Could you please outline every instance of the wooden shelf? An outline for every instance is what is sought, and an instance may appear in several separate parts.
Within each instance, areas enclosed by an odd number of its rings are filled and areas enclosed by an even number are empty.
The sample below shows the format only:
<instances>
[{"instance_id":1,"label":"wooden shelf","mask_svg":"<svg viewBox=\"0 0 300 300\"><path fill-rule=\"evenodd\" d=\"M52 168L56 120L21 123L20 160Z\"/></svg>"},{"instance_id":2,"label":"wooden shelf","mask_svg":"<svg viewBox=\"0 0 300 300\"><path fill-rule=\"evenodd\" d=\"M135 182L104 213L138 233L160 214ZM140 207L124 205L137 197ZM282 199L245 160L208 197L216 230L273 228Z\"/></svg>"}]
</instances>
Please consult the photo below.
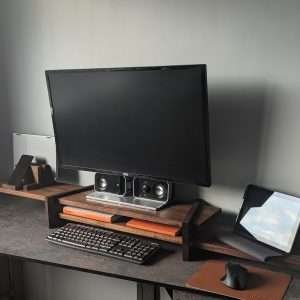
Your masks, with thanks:
<instances>
[{"instance_id":1,"label":"wooden shelf","mask_svg":"<svg viewBox=\"0 0 300 300\"><path fill-rule=\"evenodd\" d=\"M145 237L161 240L168 242L174 243L175 244L182 245L182 237L180 236L175 236L175 237L157 233L152 232L133 228L126 226L126 222L122 222L112 223L102 222L90 219L75 216L69 215L63 213L59 213L59 217L62 219L75 222L96 226L107 229L114 230L121 232L133 234L138 235Z\"/></svg>"},{"instance_id":2,"label":"wooden shelf","mask_svg":"<svg viewBox=\"0 0 300 300\"><path fill-rule=\"evenodd\" d=\"M84 191L80 191L70 194L63 195L56 197L48 198L46 204L48 214L49 228L53 228L62 226L68 221L77 222L126 233L134 234L148 238L151 238L179 245L183 248L183 259L188 260L192 259L193 253L192 249L194 248L193 241L195 234L195 229L205 223L220 212L220 209L207 204L200 199L195 199L194 204L176 204L169 206L157 211L146 210L128 207L124 207L120 205L113 205L109 203L87 200L86 195L91 192L87 189ZM111 223L107 223L76 216L63 214L63 206L70 206L95 211L113 214L128 218L137 219L162 224L179 227L182 231L182 235L175 237L140 229L133 228L126 226L125 222Z\"/></svg>"},{"instance_id":3,"label":"wooden shelf","mask_svg":"<svg viewBox=\"0 0 300 300\"><path fill-rule=\"evenodd\" d=\"M196 245L199 249L211 252L227 255L245 259L253 260L257 260L256 259L249 255L241 251L223 243L216 240L209 240L207 241L200 241L196 242Z\"/></svg>"},{"instance_id":4,"label":"wooden shelf","mask_svg":"<svg viewBox=\"0 0 300 300\"><path fill-rule=\"evenodd\" d=\"M14 190L2 187L0 183L0 193L19 197L28 198L41 201L45 201L48 199L47 198L62 194L80 190L82 189L82 187L78 185L69 184L61 183L58 182L54 184L53 185L33 190L26 191L24 190Z\"/></svg>"},{"instance_id":5,"label":"wooden shelf","mask_svg":"<svg viewBox=\"0 0 300 300\"><path fill-rule=\"evenodd\" d=\"M181 227L182 226L186 216L193 206L190 204L179 204L168 207L158 211L152 211L121 207L122 206L115 206L94 201L86 200L86 195L90 192L82 192L75 194L59 198L59 202L61 205L65 205L98 211L119 215L125 216L131 218L139 219L168 225ZM200 210L201 212L195 221L197 224L201 224L220 211L220 209L209 205L203 204Z\"/></svg>"}]
</instances>

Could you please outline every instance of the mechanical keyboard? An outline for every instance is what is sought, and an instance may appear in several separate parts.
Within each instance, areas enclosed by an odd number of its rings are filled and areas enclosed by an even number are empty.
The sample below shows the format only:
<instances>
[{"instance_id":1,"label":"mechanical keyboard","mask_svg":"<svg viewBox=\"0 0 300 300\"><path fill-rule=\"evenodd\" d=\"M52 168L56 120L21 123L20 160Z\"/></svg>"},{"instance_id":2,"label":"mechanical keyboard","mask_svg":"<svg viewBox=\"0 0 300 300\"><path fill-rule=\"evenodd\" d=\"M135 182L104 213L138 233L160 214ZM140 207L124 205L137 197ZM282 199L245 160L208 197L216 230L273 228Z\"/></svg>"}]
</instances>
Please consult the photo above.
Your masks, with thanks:
<instances>
[{"instance_id":1,"label":"mechanical keyboard","mask_svg":"<svg viewBox=\"0 0 300 300\"><path fill-rule=\"evenodd\" d=\"M145 263L160 248L159 244L144 240L124 234L117 233L113 231L105 230L89 226L78 224L69 223L49 234L46 240L52 243L74 248L93 253L112 257L139 264Z\"/></svg>"}]
</instances>

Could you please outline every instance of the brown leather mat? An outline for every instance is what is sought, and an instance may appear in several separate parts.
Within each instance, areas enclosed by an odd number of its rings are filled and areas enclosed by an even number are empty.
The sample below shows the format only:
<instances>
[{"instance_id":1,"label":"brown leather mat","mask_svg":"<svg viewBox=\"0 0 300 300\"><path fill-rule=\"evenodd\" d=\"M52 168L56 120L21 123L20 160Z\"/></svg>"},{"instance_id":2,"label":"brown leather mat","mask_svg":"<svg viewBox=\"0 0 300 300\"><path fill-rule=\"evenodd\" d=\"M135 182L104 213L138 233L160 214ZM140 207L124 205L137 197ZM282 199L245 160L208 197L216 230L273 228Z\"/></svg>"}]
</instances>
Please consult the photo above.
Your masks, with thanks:
<instances>
[{"instance_id":1,"label":"brown leather mat","mask_svg":"<svg viewBox=\"0 0 300 300\"><path fill-rule=\"evenodd\" d=\"M220 279L225 273L225 261L210 260L202 265L199 270L190 277L186 282L187 287L224 296L244 300L281 300L283 297L288 287L291 280L291 276L281 273L270 271L266 269L249 266L250 265L242 265L247 268L249 275L249 279L247 287L245 290L235 290L228 287L223 284Z\"/></svg>"}]
</instances>

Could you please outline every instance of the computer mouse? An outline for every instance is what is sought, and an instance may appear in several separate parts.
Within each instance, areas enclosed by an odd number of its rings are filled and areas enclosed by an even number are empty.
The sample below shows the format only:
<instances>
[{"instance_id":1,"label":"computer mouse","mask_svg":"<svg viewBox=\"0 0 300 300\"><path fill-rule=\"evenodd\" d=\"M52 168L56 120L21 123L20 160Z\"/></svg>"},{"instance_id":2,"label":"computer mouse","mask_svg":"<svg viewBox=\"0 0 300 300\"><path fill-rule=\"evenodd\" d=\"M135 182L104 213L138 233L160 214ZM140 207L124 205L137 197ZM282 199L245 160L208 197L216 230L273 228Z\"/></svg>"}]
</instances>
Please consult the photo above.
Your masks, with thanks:
<instances>
[{"instance_id":1,"label":"computer mouse","mask_svg":"<svg viewBox=\"0 0 300 300\"><path fill-rule=\"evenodd\" d=\"M246 288L248 279L248 273L247 269L238 264L229 262L225 265L225 273L221 280L225 285L233 289L242 290Z\"/></svg>"}]
</instances>

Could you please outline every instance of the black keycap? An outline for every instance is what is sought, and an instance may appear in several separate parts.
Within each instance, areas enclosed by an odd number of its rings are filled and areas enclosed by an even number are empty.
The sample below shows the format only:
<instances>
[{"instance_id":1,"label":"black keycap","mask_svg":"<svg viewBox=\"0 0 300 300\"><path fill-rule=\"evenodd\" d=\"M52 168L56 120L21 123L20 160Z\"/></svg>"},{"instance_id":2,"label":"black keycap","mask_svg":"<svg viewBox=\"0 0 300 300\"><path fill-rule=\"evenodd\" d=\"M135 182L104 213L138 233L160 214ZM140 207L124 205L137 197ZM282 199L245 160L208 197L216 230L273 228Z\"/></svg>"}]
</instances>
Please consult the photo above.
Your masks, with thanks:
<instances>
[{"instance_id":1,"label":"black keycap","mask_svg":"<svg viewBox=\"0 0 300 300\"><path fill-rule=\"evenodd\" d=\"M160 247L158 244L152 243L125 235L126 234L119 234L111 231L93 228L94 227L77 224L68 224L49 234L47 241L59 244L99 254L112 256L116 258L125 259L139 264L143 263L157 251Z\"/></svg>"}]
</instances>

